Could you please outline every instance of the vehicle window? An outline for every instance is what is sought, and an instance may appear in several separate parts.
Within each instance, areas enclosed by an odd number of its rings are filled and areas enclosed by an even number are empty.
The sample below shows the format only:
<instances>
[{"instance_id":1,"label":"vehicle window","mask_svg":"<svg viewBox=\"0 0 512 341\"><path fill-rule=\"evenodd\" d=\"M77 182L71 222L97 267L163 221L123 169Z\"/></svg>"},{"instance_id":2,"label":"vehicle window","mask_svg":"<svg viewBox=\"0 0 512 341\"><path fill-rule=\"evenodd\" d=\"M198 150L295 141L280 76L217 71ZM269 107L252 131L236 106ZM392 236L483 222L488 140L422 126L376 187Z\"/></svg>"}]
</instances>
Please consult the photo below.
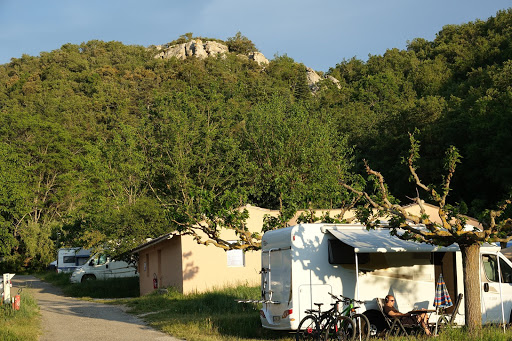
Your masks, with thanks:
<instances>
[{"instance_id":1,"label":"vehicle window","mask_svg":"<svg viewBox=\"0 0 512 341\"><path fill-rule=\"evenodd\" d=\"M505 283L512 283L512 269L504 260L500 258L500 268L502 275L502 282Z\"/></svg>"},{"instance_id":2,"label":"vehicle window","mask_svg":"<svg viewBox=\"0 0 512 341\"><path fill-rule=\"evenodd\" d=\"M76 260L75 257L76 256L63 256L63 263L72 263L74 264Z\"/></svg>"},{"instance_id":3,"label":"vehicle window","mask_svg":"<svg viewBox=\"0 0 512 341\"><path fill-rule=\"evenodd\" d=\"M498 266L496 260L496 256L494 255L482 255L482 262L485 274L488 280L494 282L498 282Z\"/></svg>"},{"instance_id":4,"label":"vehicle window","mask_svg":"<svg viewBox=\"0 0 512 341\"><path fill-rule=\"evenodd\" d=\"M497 261L495 255L482 255L482 261L485 274L488 280L494 282L499 282L499 269L502 275L501 280L504 283L512 283L512 269L504 260L500 258L500 270L498 267Z\"/></svg>"},{"instance_id":5,"label":"vehicle window","mask_svg":"<svg viewBox=\"0 0 512 341\"><path fill-rule=\"evenodd\" d=\"M101 254L98 258L97 265L102 265L106 263L107 261L107 255L105 254Z\"/></svg>"}]
</instances>

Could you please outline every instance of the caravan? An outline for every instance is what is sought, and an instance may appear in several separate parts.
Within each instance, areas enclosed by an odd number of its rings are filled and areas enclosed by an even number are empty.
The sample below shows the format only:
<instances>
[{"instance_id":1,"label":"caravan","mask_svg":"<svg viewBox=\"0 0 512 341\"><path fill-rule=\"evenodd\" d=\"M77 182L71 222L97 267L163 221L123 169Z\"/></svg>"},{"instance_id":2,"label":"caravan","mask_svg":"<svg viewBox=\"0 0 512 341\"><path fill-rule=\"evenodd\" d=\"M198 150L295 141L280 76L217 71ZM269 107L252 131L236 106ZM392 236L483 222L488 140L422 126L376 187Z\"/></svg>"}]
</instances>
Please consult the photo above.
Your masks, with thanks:
<instances>
[{"instance_id":1,"label":"caravan","mask_svg":"<svg viewBox=\"0 0 512 341\"><path fill-rule=\"evenodd\" d=\"M365 301L361 311L365 313L374 327L380 329L382 316L378 311L375 299L391 294L396 297L399 310L406 311L415 308L433 309L436 280L442 273L452 299L464 291L462 268L462 257L457 245L443 247L403 240L389 234L389 229L366 230L365 226L357 224L301 224L264 233L262 240L262 268L261 273L262 309L260 313L262 325L266 328L280 330L295 330L305 314L305 310L315 308L314 303L323 303L326 308L332 301L329 292ZM512 263L499 252L499 247L487 245L481 247L481 287L483 322L511 322L512 298ZM464 324L464 305L461 305L456 323Z\"/></svg>"},{"instance_id":2,"label":"caravan","mask_svg":"<svg viewBox=\"0 0 512 341\"><path fill-rule=\"evenodd\" d=\"M91 254L90 250L83 249L79 247L72 248L62 248L58 250L56 265L56 269L58 273L65 272L73 272L77 268L81 266L86 263L89 258Z\"/></svg>"}]
</instances>

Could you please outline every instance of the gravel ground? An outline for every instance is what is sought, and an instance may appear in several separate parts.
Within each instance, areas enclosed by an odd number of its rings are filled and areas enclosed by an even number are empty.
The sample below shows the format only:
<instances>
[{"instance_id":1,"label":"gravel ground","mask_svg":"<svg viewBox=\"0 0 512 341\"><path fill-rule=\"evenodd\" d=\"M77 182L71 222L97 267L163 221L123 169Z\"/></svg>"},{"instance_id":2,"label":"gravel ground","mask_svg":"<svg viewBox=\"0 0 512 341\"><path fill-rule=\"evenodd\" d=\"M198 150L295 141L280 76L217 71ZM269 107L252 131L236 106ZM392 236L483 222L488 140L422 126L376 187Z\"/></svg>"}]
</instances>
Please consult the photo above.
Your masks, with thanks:
<instances>
[{"instance_id":1,"label":"gravel ground","mask_svg":"<svg viewBox=\"0 0 512 341\"><path fill-rule=\"evenodd\" d=\"M157 331L146 325L138 318L123 311L123 307L94 302L84 301L69 297L65 297L59 289L32 276L21 276L15 275L12 280L13 284L11 294L15 295L20 287L30 291L38 302L42 318L42 332L41 341L101 340L113 341L118 340L143 340L176 341L180 340L161 332ZM23 291L21 297L21 304L23 304Z\"/></svg>"}]
</instances>

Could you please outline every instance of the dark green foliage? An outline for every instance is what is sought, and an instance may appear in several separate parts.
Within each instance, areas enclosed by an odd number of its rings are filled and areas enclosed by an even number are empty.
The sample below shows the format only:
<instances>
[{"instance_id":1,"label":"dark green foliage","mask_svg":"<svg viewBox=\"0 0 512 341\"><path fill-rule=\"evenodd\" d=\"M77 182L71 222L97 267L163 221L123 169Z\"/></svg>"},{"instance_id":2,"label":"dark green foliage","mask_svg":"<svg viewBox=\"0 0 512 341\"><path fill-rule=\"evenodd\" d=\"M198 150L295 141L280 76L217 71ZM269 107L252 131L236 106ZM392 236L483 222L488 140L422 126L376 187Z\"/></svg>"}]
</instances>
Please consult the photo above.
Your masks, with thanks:
<instances>
[{"instance_id":1,"label":"dark green foliage","mask_svg":"<svg viewBox=\"0 0 512 341\"><path fill-rule=\"evenodd\" d=\"M241 34L241 32L237 32L235 36L233 37L228 38L226 43L230 52L232 52L242 54L247 54L251 52L256 52L258 51L256 47L253 42L246 37Z\"/></svg>"},{"instance_id":2,"label":"dark green foliage","mask_svg":"<svg viewBox=\"0 0 512 341\"><path fill-rule=\"evenodd\" d=\"M43 266L55 258L54 248L74 245L96 247L108 246L114 254L123 254L146 239L176 229L187 231L197 222L206 221L211 239L217 236L220 228L241 228L245 213L235 209L246 203L282 210L282 222L298 209L343 207L350 199L337 183L355 160L367 159L382 172L397 199L406 204L406 196L414 196L414 187L401 181L408 173L398 160L409 147L408 134L418 128L422 147L419 172L426 183L439 183L443 173L442 152L452 144L464 158L452 183L449 201L464 204L472 216L501 198L512 188L511 98L512 70L512 12L508 9L485 21L443 27L433 42L418 38L411 41L406 51L392 49L365 62L355 59L341 62L327 73L339 81L339 87L327 79L320 82L314 96L307 86L306 67L285 55L276 57L265 67L236 55L257 50L252 42L240 32L226 42L231 52L224 58L155 60L156 50L113 42L92 41L78 45L68 44L38 57L24 56L0 67L0 238L0 257L14 265ZM173 43L190 41L194 37L188 32Z\"/></svg>"}]
</instances>

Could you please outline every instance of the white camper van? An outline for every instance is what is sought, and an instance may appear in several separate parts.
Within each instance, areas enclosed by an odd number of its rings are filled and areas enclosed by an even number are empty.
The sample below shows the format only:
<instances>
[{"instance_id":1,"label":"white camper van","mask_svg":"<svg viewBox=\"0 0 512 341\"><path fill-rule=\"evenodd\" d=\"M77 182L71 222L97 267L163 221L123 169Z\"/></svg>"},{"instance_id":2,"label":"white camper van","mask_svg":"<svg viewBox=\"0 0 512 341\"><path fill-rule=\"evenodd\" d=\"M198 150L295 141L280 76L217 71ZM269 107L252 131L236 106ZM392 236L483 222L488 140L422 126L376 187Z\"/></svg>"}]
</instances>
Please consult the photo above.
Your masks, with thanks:
<instances>
[{"instance_id":1,"label":"white camper van","mask_svg":"<svg viewBox=\"0 0 512 341\"><path fill-rule=\"evenodd\" d=\"M368 230L362 225L342 224L338 225L322 224L302 224L267 232L262 237L262 277L261 287L263 304L260 313L262 325L266 328L280 330L295 330L308 309L315 309L314 303L322 303L325 310L332 301L329 292L366 301L360 311L365 313L374 327L382 328L382 316L378 310L375 298L383 298L390 293L396 297L399 311L410 311L413 307L432 309L435 296L435 283L441 272L454 302L459 293L463 293L462 258L458 246L442 247L402 240L389 234L389 229ZM512 263L501 254L496 246L486 245L481 247L481 270L483 322L511 322L512 298ZM460 305L456 323L464 324L464 305Z\"/></svg>"},{"instance_id":2,"label":"white camper van","mask_svg":"<svg viewBox=\"0 0 512 341\"><path fill-rule=\"evenodd\" d=\"M70 281L73 283L83 282L88 280L105 279L124 277L133 277L138 276L138 274L136 266L123 261L112 260L110 257L103 253L99 253L94 255L82 266L74 271L71 276Z\"/></svg>"},{"instance_id":3,"label":"white camper van","mask_svg":"<svg viewBox=\"0 0 512 341\"><path fill-rule=\"evenodd\" d=\"M56 265L57 273L66 272L71 272L86 263L89 258L90 258L91 254L90 250L83 249L78 247L73 248L62 248L58 250Z\"/></svg>"}]
</instances>

